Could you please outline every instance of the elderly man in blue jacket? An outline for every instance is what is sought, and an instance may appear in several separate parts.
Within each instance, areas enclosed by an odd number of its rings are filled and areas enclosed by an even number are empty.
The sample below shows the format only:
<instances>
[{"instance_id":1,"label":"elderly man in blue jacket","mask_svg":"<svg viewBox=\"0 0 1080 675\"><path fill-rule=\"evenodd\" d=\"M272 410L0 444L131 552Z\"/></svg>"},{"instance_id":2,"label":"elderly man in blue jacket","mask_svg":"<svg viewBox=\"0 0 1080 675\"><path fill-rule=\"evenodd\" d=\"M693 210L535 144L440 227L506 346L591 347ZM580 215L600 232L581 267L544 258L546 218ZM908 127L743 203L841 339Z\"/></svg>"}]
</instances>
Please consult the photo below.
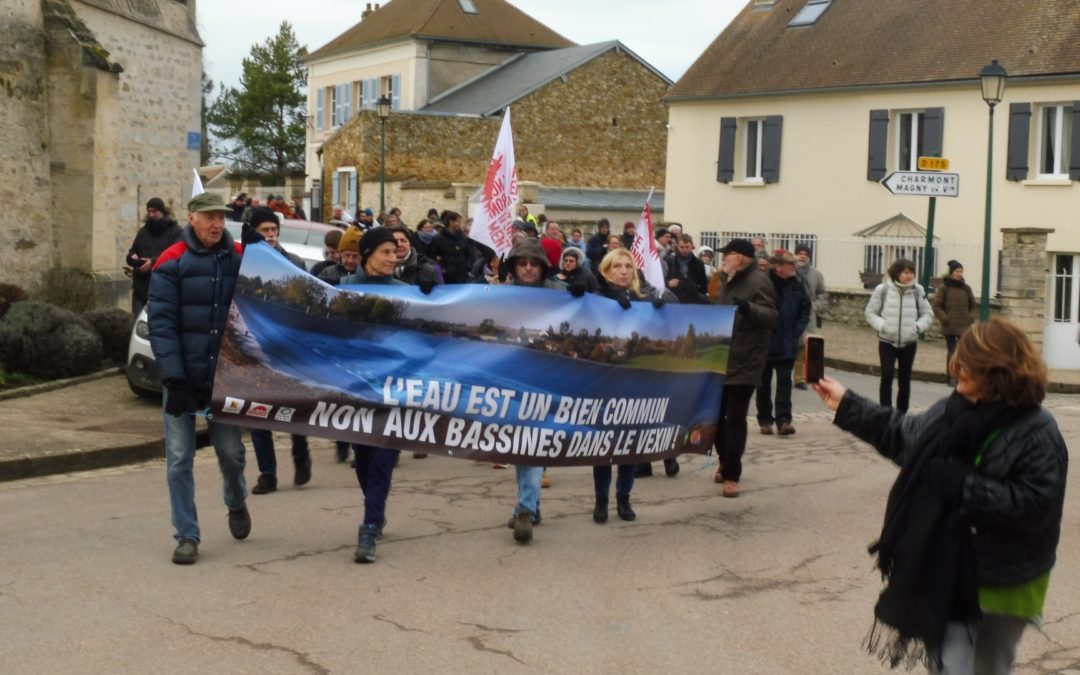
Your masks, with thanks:
<instances>
[{"instance_id":1,"label":"elderly man in blue jacket","mask_svg":"<svg viewBox=\"0 0 1080 675\"><path fill-rule=\"evenodd\" d=\"M177 544L171 560L177 564L193 564L197 559L200 534L194 498L193 460L196 448L194 415L209 405L218 352L241 262L241 247L224 227L224 216L230 209L219 195L204 193L193 197L188 204L188 222L180 240L162 253L154 267L149 288L149 312L150 340L164 387L163 405L168 487ZM228 525L233 538L246 539L252 526L246 505L245 456L240 427L209 422L210 437L224 480L224 500L228 510Z\"/></svg>"}]
</instances>

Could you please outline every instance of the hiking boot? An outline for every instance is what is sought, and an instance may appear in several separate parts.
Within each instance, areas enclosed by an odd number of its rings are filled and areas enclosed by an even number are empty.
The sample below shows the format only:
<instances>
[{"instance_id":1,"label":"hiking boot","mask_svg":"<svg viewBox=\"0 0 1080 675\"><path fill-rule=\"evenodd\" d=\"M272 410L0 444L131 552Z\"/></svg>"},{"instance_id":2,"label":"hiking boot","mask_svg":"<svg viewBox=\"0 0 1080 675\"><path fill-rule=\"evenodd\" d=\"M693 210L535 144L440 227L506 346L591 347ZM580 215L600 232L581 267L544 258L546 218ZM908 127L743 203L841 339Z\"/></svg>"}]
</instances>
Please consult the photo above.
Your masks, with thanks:
<instances>
[{"instance_id":1,"label":"hiking boot","mask_svg":"<svg viewBox=\"0 0 1080 675\"><path fill-rule=\"evenodd\" d=\"M269 474L260 474L255 485L250 492L253 494L266 494L275 491L277 486L276 476Z\"/></svg>"},{"instance_id":2,"label":"hiking boot","mask_svg":"<svg viewBox=\"0 0 1080 675\"><path fill-rule=\"evenodd\" d=\"M185 538L180 540L172 555L172 563L180 565L190 565L196 562L198 555L198 544L195 540Z\"/></svg>"},{"instance_id":3,"label":"hiking boot","mask_svg":"<svg viewBox=\"0 0 1080 675\"><path fill-rule=\"evenodd\" d=\"M245 505L235 510L230 509L228 515L228 524L231 535L238 540L243 540L248 536L251 530L251 519L248 511Z\"/></svg>"},{"instance_id":4,"label":"hiking boot","mask_svg":"<svg viewBox=\"0 0 1080 675\"><path fill-rule=\"evenodd\" d=\"M546 468L542 475L540 484L541 488L549 488L551 485L551 481L549 477Z\"/></svg>"},{"instance_id":5,"label":"hiking boot","mask_svg":"<svg viewBox=\"0 0 1080 675\"><path fill-rule=\"evenodd\" d=\"M608 518L608 505L609 499L605 497L595 497L595 506L593 514L593 519L595 523L602 524L607 522Z\"/></svg>"},{"instance_id":6,"label":"hiking boot","mask_svg":"<svg viewBox=\"0 0 1080 675\"><path fill-rule=\"evenodd\" d=\"M617 513L620 519L627 521L634 521L636 518L636 514L631 507L629 494L625 496L617 496Z\"/></svg>"},{"instance_id":7,"label":"hiking boot","mask_svg":"<svg viewBox=\"0 0 1080 675\"><path fill-rule=\"evenodd\" d=\"M779 426L778 433L781 435L793 435L797 432L790 422L785 422Z\"/></svg>"},{"instance_id":8,"label":"hiking boot","mask_svg":"<svg viewBox=\"0 0 1080 675\"><path fill-rule=\"evenodd\" d=\"M421 459L426 458L428 457L428 453L420 453L414 452L413 454L412 452L412 457L416 459Z\"/></svg>"},{"instance_id":9,"label":"hiking boot","mask_svg":"<svg viewBox=\"0 0 1080 675\"><path fill-rule=\"evenodd\" d=\"M773 430L771 424L760 424L760 433L763 435L773 435Z\"/></svg>"},{"instance_id":10,"label":"hiking boot","mask_svg":"<svg viewBox=\"0 0 1080 675\"><path fill-rule=\"evenodd\" d=\"M740 490L737 482L729 480L723 480L722 496L726 498L735 498L739 496Z\"/></svg>"},{"instance_id":11,"label":"hiking boot","mask_svg":"<svg viewBox=\"0 0 1080 675\"><path fill-rule=\"evenodd\" d=\"M381 533L378 527L371 525L362 525L359 530L358 543L354 553L354 560L358 563L373 563L376 559L375 553L377 540L381 537Z\"/></svg>"},{"instance_id":12,"label":"hiking boot","mask_svg":"<svg viewBox=\"0 0 1080 675\"><path fill-rule=\"evenodd\" d=\"M348 459L349 453L349 444L342 442L336 442L336 461L339 463L344 463Z\"/></svg>"},{"instance_id":13,"label":"hiking boot","mask_svg":"<svg viewBox=\"0 0 1080 675\"><path fill-rule=\"evenodd\" d=\"M665 470L665 474L669 477L674 477L679 473L680 467L677 458L670 458L663 460Z\"/></svg>"},{"instance_id":14,"label":"hiking boot","mask_svg":"<svg viewBox=\"0 0 1080 675\"><path fill-rule=\"evenodd\" d=\"M295 464L294 479L293 484L296 486L302 486L308 483L311 478L312 459L308 457L303 461Z\"/></svg>"},{"instance_id":15,"label":"hiking boot","mask_svg":"<svg viewBox=\"0 0 1080 675\"><path fill-rule=\"evenodd\" d=\"M794 388L797 389L804 391L808 390L808 384L805 382L802 382L794 384Z\"/></svg>"},{"instance_id":16,"label":"hiking boot","mask_svg":"<svg viewBox=\"0 0 1080 675\"><path fill-rule=\"evenodd\" d=\"M526 510L522 510L516 515L515 520L513 536L515 540L521 543L527 543L532 539L533 519L532 514Z\"/></svg>"},{"instance_id":17,"label":"hiking boot","mask_svg":"<svg viewBox=\"0 0 1080 675\"><path fill-rule=\"evenodd\" d=\"M635 472L635 477L651 477L653 474L652 467L651 463L640 463L636 465Z\"/></svg>"}]
</instances>

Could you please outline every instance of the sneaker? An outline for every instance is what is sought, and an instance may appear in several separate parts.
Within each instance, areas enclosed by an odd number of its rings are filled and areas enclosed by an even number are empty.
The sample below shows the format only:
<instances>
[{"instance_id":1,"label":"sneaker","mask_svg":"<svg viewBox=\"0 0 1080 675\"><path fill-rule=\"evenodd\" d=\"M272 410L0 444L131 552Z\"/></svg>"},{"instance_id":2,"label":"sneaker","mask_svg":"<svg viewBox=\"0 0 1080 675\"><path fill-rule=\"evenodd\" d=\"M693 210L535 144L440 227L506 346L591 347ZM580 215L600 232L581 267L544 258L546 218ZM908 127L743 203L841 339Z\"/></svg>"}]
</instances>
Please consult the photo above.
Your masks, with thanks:
<instances>
[{"instance_id":1,"label":"sneaker","mask_svg":"<svg viewBox=\"0 0 1080 675\"><path fill-rule=\"evenodd\" d=\"M532 518L532 524L536 526L542 523L540 508L538 506L536 515ZM517 519L517 515L512 515L508 523L508 529L514 529L516 525Z\"/></svg>"},{"instance_id":2,"label":"sneaker","mask_svg":"<svg viewBox=\"0 0 1080 675\"><path fill-rule=\"evenodd\" d=\"M551 481L546 470L545 470L542 475L540 484L541 488L549 488L551 485Z\"/></svg>"},{"instance_id":3,"label":"sneaker","mask_svg":"<svg viewBox=\"0 0 1080 675\"><path fill-rule=\"evenodd\" d=\"M796 431L792 424L789 421L780 425L778 431L779 435L795 435Z\"/></svg>"},{"instance_id":4,"label":"sneaker","mask_svg":"<svg viewBox=\"0 0 1080 675\"><path fill-rule=\"evenodd\" d=\"M806 382L802 382L794 384L794 388L797 389L804 391L808 390L808 386Z\"/></svg>"},{"instance_id":5,"label":"sneaker","mask_svg":"<svg viewBox=\"0 0 1080 675\"><path fill-rule=\"evenodd\" d=\"M305 462L295 464L294 479L293 484L296 486L302 486L307 484L311 478L311 472L312 462L310 457L307 457Z\"/></svg>"},{"instance_id":6,"label":"sneaker","mask_svg":"<svg viewBox=\"0 0 1080 675\"><path fill-rule=\"evenodd\" d=\"M493 469L508 469L510 465L506 464L499 463L495 463L491 465Z\"/></svg>"},{"instance_id":7,"label":"sneaker","mask_svg":"<svg viewBox=\"0 0 1080 675\"><path fill-rule=\"evenodd\" d=\"M679 473L680 467L677 458L668 458L663 461L666 476L673 477Z\"/></svg>"},{"instance_id":8,"label":"sneaker","mask_svg":"<svg viewBox=\"0 0 1080 675\"><path fill-rule=\"evenodd\" d=\"M180 565L190 565L196 562L198 555L198 543L191 539L181 539L179 542L172 555L172 563Z\"/></svg>"},{"instance_id":9,"label":"sneaker","mask_svg":"<svg viewBox=\"0 0 1080 675\"><path fill-rule=\"evenodd\" d=\"M651 463L640 463L636 465L635 472L635 477L641 478L642 477L651 477L653 474L652 467Z\"/></svg>"},{"instance_id":10,"label":"sneaker","mask_svg":"<svg viewBox=\"0 0 1080 675\"><path fill-rule=\"evenodd\" d=\"M759 426L761 435L773 435L773 430L771 424L760 424Z\"/></svg>"},{"instance_id":11,"label":"sneaker","mask_svg":"<svg viewBox=\"0 0 1080 675\"><path fill-rule=\"evenodd\" d=\"M243 540L250 534L251 528L251 519L248 511L245 505L238 509L232 510L230 509L228 513L228 524L231 535L238 540Z\"/></svg>"},{"instance_id":12,"label":"sneaker","mask_svg":"<svg viewBox=\"0 0 1080 675\"><path fill-rule=\"evenodd\" d=\"M714 475L714 483L721 484L725 482L722 473L722 468L718 468Z\"/></svg>"},{"instance_id":13,"label":"sneaker","mask_svg":"<svg viewBox=\"0 0 1080 675\"><path fill-rule=\"evenodd\" d=\"M362 525L359 531L358 544L354 553L354 560L358 563L373 563L376 559L375 552L377 540L381 537L381 533L377 527L373 525Z\"/></svg>"},{"instance_id":14,"label":"sneaker","mask_svg":"<svg viewBox=\"0 0 1080 675\"><path fill-rule=\"evenodd\" d=\"M268 474L260 474L257 481L256 485L252 488L251 493L256 495L265 494L276 491L277 483L276 476Z\"/></svg>"},{"instance_id":15,"label":"sneaker","mask_svg":"<svg viewBox=\"0 0 1080 675\"><path fill-rule=\"evenodd\" d=\"M521 510L515 518L515 523L513 535L514 539L521 543L527 543L532 539L533 519L532 514L525 510Z\"/></svg>"},{"instance_id":16,"label":"sneaker","mask_svg":"<svg viewBox=\"0 0 1080 675\"><path fill-rule=\"evenodd\" d=\"M726 498L735 498L739 496L740 490L737 482L729 480L723 480L722 496Z\"/></svg>"}]
</instances>

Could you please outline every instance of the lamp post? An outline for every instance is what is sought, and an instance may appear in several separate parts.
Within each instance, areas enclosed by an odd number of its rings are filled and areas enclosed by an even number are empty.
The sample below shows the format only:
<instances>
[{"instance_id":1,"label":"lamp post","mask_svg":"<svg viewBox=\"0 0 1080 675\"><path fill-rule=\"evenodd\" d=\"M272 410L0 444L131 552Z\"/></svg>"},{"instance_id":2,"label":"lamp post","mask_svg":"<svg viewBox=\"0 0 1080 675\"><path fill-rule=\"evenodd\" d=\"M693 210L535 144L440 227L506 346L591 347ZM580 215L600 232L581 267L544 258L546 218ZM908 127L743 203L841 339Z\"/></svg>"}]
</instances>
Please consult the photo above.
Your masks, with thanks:
<instances>
[{"instance_id":1,"label":"lamp post","mask_svg":"<svg viewBox=\"0 0 1080 675\"><path fill-rule=\"evenodd\" d=\"M979 74L983 99L989 107L989 124L986 191L981 290L980 321L986 321L989 317L991 225L992 184L993 172L993 150L994 108L1002 100L1006 84L1007 72L994 58L991 63L983 68Z\"/></svg>"},{"instance_id":2,"label":"lamp post","mask_svg":"<svg viewBox=\"0 0 1080 675\"><path fill-rule=\"evenodd\" d=\"M385 126L386 120L389 116L392 103L389 97L383 95L377 100L376 105L377 114L380 121L381 129L380 160L380 218L385 212Z\"/></svg>"}]
</instances>

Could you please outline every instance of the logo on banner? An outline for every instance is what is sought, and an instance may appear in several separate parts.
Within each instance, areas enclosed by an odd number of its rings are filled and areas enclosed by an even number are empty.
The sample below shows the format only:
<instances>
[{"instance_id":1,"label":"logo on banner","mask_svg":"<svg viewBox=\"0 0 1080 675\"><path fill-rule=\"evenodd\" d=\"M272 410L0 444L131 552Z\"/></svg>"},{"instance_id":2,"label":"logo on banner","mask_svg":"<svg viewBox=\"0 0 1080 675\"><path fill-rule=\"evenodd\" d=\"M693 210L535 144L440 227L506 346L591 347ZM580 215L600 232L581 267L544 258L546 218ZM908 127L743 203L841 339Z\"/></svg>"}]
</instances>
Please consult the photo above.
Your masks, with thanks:
<instances>
[{"instance_id":1,"label":"logo on banner","mask_svg":"<svg viewBox=\"0 0 1080 675\"><path fill-rule=\"evenodd\" d=\"M286 407L281 407L275 415L274 420L282 422L291 422L292 418L296 411L296 408Z\"/></svg>"},{"instance_id":2,"label":"logo on banner","mask_svg":"<svg viewBox=\"0 0 1080 675\"><path fill-rule=\"evenodd\" d=\"M226 396L223 411L224 413L239 414L242 410L245 404L245 400Z\"/></svg>"},{"instance_id":3,"label":"logo on banner","mask_svg":"<svg viewBox=\"0 0 1080 675\"><path fill-rule=\"evenodd\" d=\"M273 407L266 404L253 401L250 406L246 414L249 416L267 419Z\"/></svg>"}]
</instances>

